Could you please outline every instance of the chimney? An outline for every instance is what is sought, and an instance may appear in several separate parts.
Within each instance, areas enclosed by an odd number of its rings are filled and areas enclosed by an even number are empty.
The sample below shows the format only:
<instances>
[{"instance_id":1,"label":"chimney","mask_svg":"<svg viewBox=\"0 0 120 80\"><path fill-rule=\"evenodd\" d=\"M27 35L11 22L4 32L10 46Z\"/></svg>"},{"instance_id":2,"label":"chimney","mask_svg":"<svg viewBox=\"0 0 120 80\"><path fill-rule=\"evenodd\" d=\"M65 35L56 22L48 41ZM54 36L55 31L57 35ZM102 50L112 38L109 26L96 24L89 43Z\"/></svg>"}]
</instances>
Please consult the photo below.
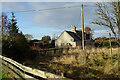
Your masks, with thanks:
<instances>
[{"instance_id":1,"label":"chimney","mask_svg":"<svg viewBox=\"0 0 120 80\"><path fill-rule=\"evenodd\" d=\"M71 25L71 32L75 32L76 34L76 27L73 25Z\"/></svg>"}]
</instances>

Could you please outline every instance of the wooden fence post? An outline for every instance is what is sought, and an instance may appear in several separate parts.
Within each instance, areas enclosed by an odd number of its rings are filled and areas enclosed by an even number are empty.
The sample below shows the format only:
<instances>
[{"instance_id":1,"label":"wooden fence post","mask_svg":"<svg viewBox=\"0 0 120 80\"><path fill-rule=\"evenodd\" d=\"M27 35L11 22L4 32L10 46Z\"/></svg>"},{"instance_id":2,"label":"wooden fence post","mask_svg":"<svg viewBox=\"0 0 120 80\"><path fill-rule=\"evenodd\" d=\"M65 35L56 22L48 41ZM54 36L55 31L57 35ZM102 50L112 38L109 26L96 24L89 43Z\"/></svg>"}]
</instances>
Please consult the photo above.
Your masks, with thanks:
<instances>
[{"instance_id":1,"label":"wooden fence post","mask_svg":"<svg viewBox=\"0 0 120 80\"><path fill-rule=\"evenodd\" d=\"M110 46L110 50L111 62L112 64L112 51L111 40L111 34L109 32L109 40Z\"/></svg>"}]
</instances>

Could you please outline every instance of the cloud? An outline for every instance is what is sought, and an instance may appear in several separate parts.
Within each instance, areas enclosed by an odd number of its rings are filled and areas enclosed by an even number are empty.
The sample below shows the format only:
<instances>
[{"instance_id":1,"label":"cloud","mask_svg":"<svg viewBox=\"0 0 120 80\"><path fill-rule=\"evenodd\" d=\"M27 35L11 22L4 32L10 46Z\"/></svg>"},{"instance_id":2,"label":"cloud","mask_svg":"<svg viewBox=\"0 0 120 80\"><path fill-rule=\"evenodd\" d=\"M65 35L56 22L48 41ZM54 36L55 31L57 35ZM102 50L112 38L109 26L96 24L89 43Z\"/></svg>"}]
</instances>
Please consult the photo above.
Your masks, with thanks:
<instances>
[{"instance_id":1,"label":"cloud","mask_svg":"<svg viewBox=\"0 0 120 80\"><path fill-rule=\"evenodd\" d=\"M80 20L80 9L79 7L77 8L68 8L62 9L50 10L42 11L34 13L34 16L32 16L32 21L37 25L47 27L58 27L60 26L61 28L61 25L65 25L63 27L73 24L77 23L75 22L81 22L76 20ZM67 3L30 3L28 4L32 6L32 8L35 7L33 8L37 10L40 9L40 10L43 9L53 8L60 7L64 7L74 5L78 4L77 5L79 4L77 3L73 3L75 4L69 3L65 4Z\"/></svg>"},{"instance_id":2,"label":"cloud","mask_svg":"<svg viewBox=\"0 0 120 80\"><path fill-rule=\"evenodd\" d=\"M65 7L67 8L62 9L50 10L42 11L38 11L32 14L31 16L32 18L31 17L32 22L36 24L37 26L44 27L58 27L58 28L60 27L65 28L67 26L69 27L71 25L75 25L79 27L81 26L81 7L77 7L69 8L66 7L73 6L79 6L83 3L74 3L76 2L72 3L68 2L69 3L59 3L61 2L57 3L58 2L50 3L52 2L46 3L37 3L33 2L35 3L28 3L31 8L37 10L52 8ZM90 22L94 17L94 13L93 15L94 9L95 8L88 7L90 8L86 7L84 9L84 15L85 25L91 24L90 23ZM94 5L94 3L84 3L86 6L86 4L90 5Z\"/></svg>"},{"instance_id":3,"label":"cloud","mask_svg":"<svg viewBox=\"0 0 120 80\"><path fill-rule=\"evenodd\" d=\"M40 11L25 13L20 13L23 14L27 14L24 16L25 15L21 16L24 17L23 19L19 21L24 21L25 19L24 18L27 18L29 19L28 21L33 23L35 26L44 27L65 28L69 27L71 25L75 25L79 28L81 25L81 14L80 12L81 8L79 7L75 7L71 8L67 8L61 9L52 10ZM74 3L68 2L63 3L61 2L34 2L23 3L11 2L6 2L8 3L3 3L3 8L4 10L2 11L17 11L32 10L39 10L51 8L63 7L76 6L80 6L81 4L81 3L77 3L73 2ZM88 25L90 21L93 17L93 9L87 7L85 8L84 9L84 15L85 21L85 25ZM84 4L94 5L94 3L83 3Z\"/></svg>"},{"instance_id":4,"label":"cloud","mask_svg":"<svg viewBox=\"0 0 120 80\"><path fill-rule=\"evenodd\" d=\"M31 28L31 26L28 25L32 25L33 28L35 26L40 27L39 28L39 33L40 32L43 32L43 28L48 29L48 31L47 29L48 33L50 28L54 30L53 31L53 32L57 31L60 31L61 29L61 32L65 30L70 30L70 25L75 25L77 28L78 29L82 28L81 23L81 7L79 7L67 8L70 6L80 6L81 4L88 5L93 5L96 3L84 3L76 2L78 3L72 2L63 2L65 3L61 2L34 2L22 3L12 2L14 3L10 2L5 2L7 3L3 3L3 8L4 10L2 11L16 11L33 10L38 10L34 12L32 12L16 13L18 22L21 27L22 24L22 28L21 29L26 31L28 30L23 27L27 26L29 26L25 28ZM87 26L91 28L91 29L96 31L99 30L104 30L109 29L102 26L95 25L90 23L96 16L94 14L94 9L95 11L96 7L85 7L84 5L84 18L85 26ZM40 10L52 8L57 8L60 7L67 7L63 9L48 10L42 11L37 11ZM34 32L38 30L35 30L35 29L36 27L34 29L34 30L30 30ZM100 34L95 33L95 37L96 36ZM52 33L52 30L49 31L51 31ZM103 34L104 36L104 33Z\"/></svg>"},{"instance_id":5,"label":"cloud","mask_svg":"<svg viewBox=\"0 0 120 80\"><path fill-rule=\"evenodd\" d=\"M0 1L0 14L2 11L2 3Z\"/></svg>"},{"instance_id":6,"label":"cloud","mask_svg":"<svg viewBox=\"0 0 120 80\"><path fill-rule=\"evenodd\" d=\"M17 2L3 2L2 5L2 11L5 12L18 11L26 10L25 9L25 5L22 4Z\"/></svg>"}]
</instances>

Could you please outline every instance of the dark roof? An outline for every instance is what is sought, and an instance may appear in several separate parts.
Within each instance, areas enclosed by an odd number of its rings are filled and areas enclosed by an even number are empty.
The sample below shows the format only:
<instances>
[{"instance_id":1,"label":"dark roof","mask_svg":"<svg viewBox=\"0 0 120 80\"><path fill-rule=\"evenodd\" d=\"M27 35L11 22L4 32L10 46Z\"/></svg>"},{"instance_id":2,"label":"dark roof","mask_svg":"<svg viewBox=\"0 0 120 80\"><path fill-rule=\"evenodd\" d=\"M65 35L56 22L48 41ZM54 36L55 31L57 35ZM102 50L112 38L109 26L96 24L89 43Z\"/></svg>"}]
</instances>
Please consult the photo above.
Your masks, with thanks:
<instances>
[{"instance_id":1,"label":"dark roof","mask_svg":"<svg viewBox=\"0 0 120 80\"><path fill-rule=\"evenodd\" d=\"M82 31L80 31L76 30L76 32L77 36L79 36L82 40Z\"/></svg>"},{"instance_id":2,"label":"dark roof","mask_svg":"<svg viewBox=\"0 0 120 80\"><path fill-rule=\"evenodd\" d=\"M76 31L76 33L69 31L65 31L72 37L73 37L75 41L80 41L81 40L82 32L80 31Z\"/></svg>"}]
</instances>

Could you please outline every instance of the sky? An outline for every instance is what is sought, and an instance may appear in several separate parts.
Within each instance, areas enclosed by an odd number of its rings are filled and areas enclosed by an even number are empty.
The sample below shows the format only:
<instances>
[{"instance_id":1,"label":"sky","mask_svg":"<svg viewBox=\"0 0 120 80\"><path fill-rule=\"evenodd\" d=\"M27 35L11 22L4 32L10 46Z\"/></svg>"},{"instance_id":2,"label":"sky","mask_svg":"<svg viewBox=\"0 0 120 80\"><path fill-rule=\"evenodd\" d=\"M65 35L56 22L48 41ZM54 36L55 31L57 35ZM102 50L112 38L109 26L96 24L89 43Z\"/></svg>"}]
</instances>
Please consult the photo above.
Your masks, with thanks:
<instances>
[{"instance_id":1,"label":"sky","mask_svg":"<svg viewBox=\"0 0 120 80\"><path fill-rule=\"evenodd\" d=\"M107 27L95 25L90 23L97 17L95 14L95 9L96 11L97 7L91 7L95 5L95 2L3 2L2 5L2 11L5 12L8 17L11 18L11 11L15 12L15 14L18 24L19 30L23 32L23 34L29 34L33 35L33 38L36 39L41 39L43 36L48 35L52 37L56 36L57 37L65 30L70 31L70 27L71 25L75 25L77 28L78 29L82 29L81 22L81 7L77 7L67 8L70 6L81 6L82 3L84 6L83 11L84 9L84 23L85 27L90 27L93 31L93 38L100 37L104 37L102 36L108 37L108 33L109 29ZM63 9L46 10L42 11L38 11L39 10L54 8L58 8L59 7L67 7ZM36 11L26 12L18 12L21 11L27 11L30 10L36 10ZM88 6L85 6L86 5Z\"/></svg>"}]
</instances>

